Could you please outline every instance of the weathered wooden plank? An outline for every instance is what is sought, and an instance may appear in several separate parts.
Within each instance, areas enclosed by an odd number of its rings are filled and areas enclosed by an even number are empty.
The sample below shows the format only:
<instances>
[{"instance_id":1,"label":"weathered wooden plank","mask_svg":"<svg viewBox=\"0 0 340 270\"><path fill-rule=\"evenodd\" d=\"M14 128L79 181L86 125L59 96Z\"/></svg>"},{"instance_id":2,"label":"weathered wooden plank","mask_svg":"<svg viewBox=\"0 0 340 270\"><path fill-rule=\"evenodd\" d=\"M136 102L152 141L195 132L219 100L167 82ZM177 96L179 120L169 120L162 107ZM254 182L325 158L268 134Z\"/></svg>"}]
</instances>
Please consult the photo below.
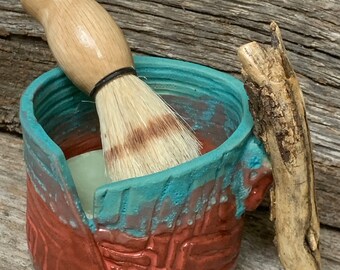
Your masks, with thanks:
<instances>
[{"instance_id":1,"label":"weathered wooden plank","mask_svg":"<svg viewBox=\"0 0 340 270\"><path fill-rule=\"evenodd\" d=\"M0 154L0 269L3 270L13 270L11 269L29 270L33 269L27 249L25 225L26 191L26 187L25 183L26 177L25 173L22 149L22 141L20 138L8 135L9 134L0 133L0 143L1 147Z\"/></svg>"},{"instance_id":2,"label":"weathered wooden plank","mask_svg":"<svg viewBox=\"0 0 340 270\"><path fill-rule=\"evenodd\" d=\"M189 0L160 0L146 1L106 0L101 2L117 20L124 31L133 50L138 53L163 56L188 60L208 65L239 76L240 65L236 58L236 51L239 46L252 40L268 42L267 28L270 20L275 19L281 26L289 55L298 74L305 95L308 115L314 146L317 186L321 221L326 224L340 228L340 212L338 208L340 201L340 97L339 93L340 85L340 23L338 16L340 9L340 2L336 0L314 1L300 1L296 0L286 1L248 1L244 0L232 1L204 0L197 1ZM20 132L18 113L18 105L21 92L33 79L43 72L55 66L55 62L46 44L42 27L27 15L23 11L18 0L0 0L0 74L0 129L16 132Z\"/></svg>"},{"instance_id":3,"label":"weathered wooden plank","mask_svg":"<svg viewBox=\"0 0 340 270\"><path fill-rule=\"evenodd\" d=\"M4 129L9 131L21 133L18 114L20 97L22 92L34 78L38 77L42 73L56 65L46 43L40 40L28 40L20 36L14 36L9 39L0 39L0 77L1 81L0 92L0 129Z\"/></svg>"},{"instance_id":4,"label":"weathered wooden plank","mask_svg":"<svg viewBox=\"0 0 340 270\"><path fill-rule=\"evenodd\" d=\"M247 215L245 231L241 249L239 270L254 269L259 269L274 270L283 269L279 262L273 242L274 236L274 229L273 225L269 220L269 211L265 208L261 208ZM321 227L321 234L320 241L322 260L322 269L327 270L338 270L340 263L339 259L340 255L339 241L340 234L340 230L330 230L324 227Z\"/></svg>"},{"instance_id":5,"label":"weathered wooden plank","mask_svg":"<svg viewBox=\"0 0 340 270\"><path fill-rule=\"evenodd\" d=\"M0 270L33 270L29 254L27 250L25 226L26 188L25 182L26 180L22 149L22 141L19 137L0 132L0 143L1 147L0 156ZM239 261L238 270L251 270L258 269L275 270L282 269L279 262L273 242L274 233L273 229L273 225L269 220L269 214L267 209L260 209L255 212L248 215L246 223L244 236ZM321 229L321 245L323 260L322 262L325 270L337 270L340 263L340 231L324 228Z\"/></svg>"}]
</instances>

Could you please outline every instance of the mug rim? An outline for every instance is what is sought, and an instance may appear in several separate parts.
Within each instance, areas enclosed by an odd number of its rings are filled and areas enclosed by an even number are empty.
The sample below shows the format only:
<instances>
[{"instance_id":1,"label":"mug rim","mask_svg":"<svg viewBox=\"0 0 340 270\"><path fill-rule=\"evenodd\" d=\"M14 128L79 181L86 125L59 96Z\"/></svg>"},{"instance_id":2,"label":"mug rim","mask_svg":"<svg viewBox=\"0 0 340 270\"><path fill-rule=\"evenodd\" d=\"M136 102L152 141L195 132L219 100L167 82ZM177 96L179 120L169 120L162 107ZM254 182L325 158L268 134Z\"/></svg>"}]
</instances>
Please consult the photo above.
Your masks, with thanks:
<instances>
[{"instance_id":1,"label":"mug rim","mask_svg":"<svg viewBox=\"0 0 340 270\"><path fill-rule=\"evenodd\" d=\"M194 63L180 60L150 56L138 56L134 55L134 60L137 72L139 68L147 67L154 69L158 67L164 68L166 67L189 72L198 76L203 76L211 78L226 86L235 93L241 102L242 106L242 115L241 120L231 136L216 148L192 160L168 169L155 173L149 175L126 179L123 181L112 182L102 186L97 189L96 193L100 190L105 189L114 184L116 189L122 189L145 183L150 184L158 182L162 179L177 175L182 175L190 171L196 171L203 166L217 162L222 156L231 151L243 143L248 137L253 127L253 119L249 111L248 98L241 81L234 77L228 74L209 67ZM22 95L20 105L20 119L23 130L31 137L34 142L41 146L45 153L56 158L62 167L67 170L67 163L66 158L60 147L50 138L38 121L35 116L34 109L34 101L35 95L52 81L59 79L67 75L58 67L50 70L37 77L26 89Z\"/></svg>"}]
</instances>

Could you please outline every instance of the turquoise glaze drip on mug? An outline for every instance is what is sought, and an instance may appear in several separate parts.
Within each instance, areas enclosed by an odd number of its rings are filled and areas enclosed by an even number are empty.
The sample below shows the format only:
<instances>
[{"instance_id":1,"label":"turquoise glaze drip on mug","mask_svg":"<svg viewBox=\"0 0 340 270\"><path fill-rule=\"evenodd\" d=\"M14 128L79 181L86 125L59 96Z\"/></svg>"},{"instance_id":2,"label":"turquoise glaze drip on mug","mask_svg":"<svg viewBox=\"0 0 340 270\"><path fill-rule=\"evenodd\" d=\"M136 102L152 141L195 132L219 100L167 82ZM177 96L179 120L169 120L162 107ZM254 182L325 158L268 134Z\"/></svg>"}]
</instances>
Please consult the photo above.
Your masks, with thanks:
<instances>
[{"instance_id":1,"label":"turquoise glaze drip on mug","mask_svg":"<svg viewBox=\"0 0 340 270\"><path fill-rule=\"evenodd\" d=\"M258 205L270 183L270 166L261 144L252 134L253 121L248 109L248 100L242 83L230 75L199 65L182 61L151 57L135 56L135 62L138 75L167 101L190 125L204 144L208 141L215 148L192 161L155 174L108 184L99 188L95 193L93 219L86 216L82 208L66 159L85 152L100 148L99 127L94 102L79 90L68 80L60 69L51 70L34 81L25 92L21 100L20 115L23 130L29 190L37 196L29 199L28 214L28 235L34 238L38 219L45 219L30 210L30 204L42 208L41 212L49 213L68 228L81 232L88 241L87 252L103 256L111 262L128 255L121 251L115 251L109 256L107 252L115 247L117 243L122 245L132 241L142 241L160 236L170 235L179 242L201 236L208 241L210 235L225 235L226 231L238 233L242 228L242 215L246 209L251 210ZM191 269L194 263L176 255L176 259L170 259L169 255L158 261L139 260L137 264L149 265L147 269L153 269L171 264L177 265L175 269ZM156 253L158 240L146 248ZM229 265L233 265L239 250L231 256ZM93 239L99 249L91 251ZM31 242L30 251L39 249ZM221 260L217 251L213 260Z\"/></svg>"}]
</instances>

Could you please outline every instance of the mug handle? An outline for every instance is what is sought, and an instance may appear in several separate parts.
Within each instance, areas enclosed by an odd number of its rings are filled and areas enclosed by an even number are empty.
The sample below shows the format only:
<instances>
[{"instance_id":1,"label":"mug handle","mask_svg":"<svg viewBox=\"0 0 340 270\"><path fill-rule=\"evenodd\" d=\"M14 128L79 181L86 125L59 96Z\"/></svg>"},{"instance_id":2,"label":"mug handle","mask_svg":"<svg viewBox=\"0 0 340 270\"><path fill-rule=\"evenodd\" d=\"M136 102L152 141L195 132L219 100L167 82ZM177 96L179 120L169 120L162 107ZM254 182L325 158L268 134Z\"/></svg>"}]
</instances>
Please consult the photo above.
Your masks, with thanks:
<instances>
[{"instance_id":1,"label":"mug handle","mask_svg":"<svg viewBox=\"0 0 340 270\"><path fill-rule=\"evenodd\" d=\"M246 148L243 155L241 159L243 164L244 175L243 182L244 180L244 185L250 189L250 192L248 196L245 200L245 207L246 211L253 211L257 208L264 198L266 193L270 187L273 181L271 165L262 143L253 135L252 135L247 142Z\"/></svg>"}]
</instances>

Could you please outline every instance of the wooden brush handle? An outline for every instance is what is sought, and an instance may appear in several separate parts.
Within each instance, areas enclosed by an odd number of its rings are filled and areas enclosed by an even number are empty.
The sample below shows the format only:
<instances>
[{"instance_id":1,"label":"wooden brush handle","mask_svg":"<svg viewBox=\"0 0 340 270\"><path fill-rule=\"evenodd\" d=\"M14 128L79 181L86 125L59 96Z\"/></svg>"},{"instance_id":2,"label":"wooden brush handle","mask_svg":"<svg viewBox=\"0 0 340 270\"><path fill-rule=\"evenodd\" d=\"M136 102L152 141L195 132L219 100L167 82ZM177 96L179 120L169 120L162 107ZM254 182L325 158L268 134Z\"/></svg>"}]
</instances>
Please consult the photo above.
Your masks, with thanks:
<instances>
[{"instance_id":1,"label":"wooden brush handle","mask_svg":"<svg viewBox=\"0 0 340 270\"><path fill-rule=\"evenodd\" d=\"M26 11L35 17L44 27L49 45L60 66L71 80L80 88L89 94L97 82L110 73L120 68L133 66L132 56L126 40L121 30L103 7L94 0L20 0Z\"/></svg>"}]
</instances>

